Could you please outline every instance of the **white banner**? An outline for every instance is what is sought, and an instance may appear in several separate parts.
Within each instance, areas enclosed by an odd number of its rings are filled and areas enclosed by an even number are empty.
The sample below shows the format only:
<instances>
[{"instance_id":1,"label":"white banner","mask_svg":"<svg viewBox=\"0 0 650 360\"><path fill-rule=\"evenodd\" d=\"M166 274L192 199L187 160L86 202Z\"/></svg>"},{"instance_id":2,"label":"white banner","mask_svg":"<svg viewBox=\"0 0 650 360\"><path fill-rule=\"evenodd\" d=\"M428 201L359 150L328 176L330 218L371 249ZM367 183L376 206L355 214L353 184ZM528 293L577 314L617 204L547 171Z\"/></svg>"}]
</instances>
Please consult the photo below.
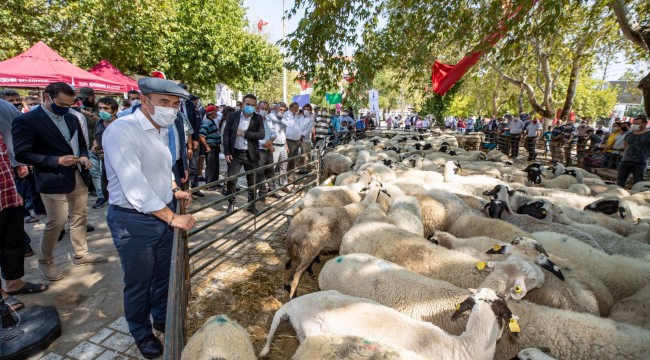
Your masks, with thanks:
<instances>
[{"instance_id":1,"label":"white banner","mask_svg":"<svg viewBox=\"0 0 650 360\"><path fill-rule=\"evenodd\" d=\"M377 101L373 101L371 100L369 104L369 111L372 113L379 113L379 103L377 99Z\"/></svg>"}]
</instances>

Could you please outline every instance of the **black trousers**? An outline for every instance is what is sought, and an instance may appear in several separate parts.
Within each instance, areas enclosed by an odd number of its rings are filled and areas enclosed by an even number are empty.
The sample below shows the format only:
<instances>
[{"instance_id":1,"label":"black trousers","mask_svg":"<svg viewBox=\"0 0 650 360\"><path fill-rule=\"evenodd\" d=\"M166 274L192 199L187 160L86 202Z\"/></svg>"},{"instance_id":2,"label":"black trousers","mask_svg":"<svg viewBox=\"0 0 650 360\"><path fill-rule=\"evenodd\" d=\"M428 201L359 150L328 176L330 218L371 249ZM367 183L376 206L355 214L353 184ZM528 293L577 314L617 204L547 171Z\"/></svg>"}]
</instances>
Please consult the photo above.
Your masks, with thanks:
<instances>
[{"instance_id":1,"label":"black trousers","mask_svg":"<svg viewBox=\"0 0 650 360\"><path fill-rule=\"evenodd\" d=\"M23 206L6 208L0 211L0 269L2 274L2 278L6 280L18 280L24 276L24 260L25 248L24 237L25 235L23 217Z\"/></svg>"},{"instance_id":2,"label":"black trousers","mask_svg":"<svg viewBox=\"0 0 650 360\"><path fill-rule=\"evenodd\" d=\"M217 181L219 177L219 170L220 166L219 162L220 144L215 144L210 146L212 150L206 154L206 183L209 183Z\"/></svg>"},{"instance_id":3,"label":"black trousers","mask_svg":"<svg viewBox=\"0 0 650 360\"><path fill-rule=\"evenodd\" d=\"M621 161L618 167L618 177L617 186L624 187L627 180L630 175L634 176L633 177L633 183L635 184L642 181L646 170L646 164L642 162Z\"/></svg>"},{"instance_id":4,"label":"black trousers","mask_svg":"<svg viewBox=\"0 0 650 360\"><path fill-rule=\"evenodd\" d=\"M273 164L273 152L266 149L259 149L260 159L258 164L260 168L264 166ZM275 167L271 166L263 170L258 171L257 178L259 184L263 181L271 179L274 177L274 168ZM260 191L273 190L274 186L272 180L271 182L267 182L260 186Z\"/></svg>"},{"instance_id":5,"label":"black trousers","mask_svg":"<svg viewBox=\"0 0 650 360\"><path fill-rule=\"evenodd\" d=\"M256 161L252 160L247 150L241 150L235 149L232 155L233 159L228 166L228 177L238 174L243 166L246 172L247 171L253 170L258 168L258 164ZM252 172L246 176L248 187L248 200L249 202L255 199L254 182L255 174ZM232 194L236 192L236 179L227 182L227 195ZM232 205L237 201L234 197L228 200Z\"/></svg>"},{"instance_id":6,"label":"black trousers","mask_svg":"<svg viewBox=\"0 0 650 360\"><path fill-rule=\"evenodd\" d=\"M537 137L526 137L525 141L525 145L526 149L528 152L528 160L535 160L536 156L536 151Z\"/></svg>"},{"instance_id":7,"label":"black trousers","mask_svg":"<svg viewBox=\"0 0 650 360\"><path fill-rule=\"evenodd\" d=\"M519 143L521 138L521 134L511 134L509 138L510 142L511 153L512 157L517 157L519 152Z\"/></svg>"}]
</instances>

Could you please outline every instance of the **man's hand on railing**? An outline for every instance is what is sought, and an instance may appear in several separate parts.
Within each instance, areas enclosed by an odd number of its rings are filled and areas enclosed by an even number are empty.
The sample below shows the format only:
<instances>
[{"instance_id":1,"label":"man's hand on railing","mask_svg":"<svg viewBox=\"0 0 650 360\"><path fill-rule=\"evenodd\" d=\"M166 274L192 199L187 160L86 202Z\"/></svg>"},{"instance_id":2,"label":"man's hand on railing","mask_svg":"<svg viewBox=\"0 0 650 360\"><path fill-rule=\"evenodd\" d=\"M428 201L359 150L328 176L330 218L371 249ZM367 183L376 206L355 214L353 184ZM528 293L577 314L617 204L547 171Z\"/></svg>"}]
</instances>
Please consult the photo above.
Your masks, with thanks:
<instances>
[{"instance_id":1,"label":"man's hand on railing","mask_svg":"<svg viewBox=\"0 0 650 360\"><path fill-rule=\"evenodd\" d=\"M176 191L178 192L174 193L174 197L178 200L185 200L185 206L189 206L192 202L192 197L190 193L185 191Z\"/></svg>"},{"instance_id":2,"label":"man's hand on railing","mask_svg":"<svg viewBox=\"0 0 650 360\"><path fill-rule=\"evenodd\" d=\"M173 219L171 223L171 226L175 228L179 228L185 231L188 231L194 227L196 223L196 221L192 214L188 214L184 215L176 214Z\"/></svg>"}]
</instances>

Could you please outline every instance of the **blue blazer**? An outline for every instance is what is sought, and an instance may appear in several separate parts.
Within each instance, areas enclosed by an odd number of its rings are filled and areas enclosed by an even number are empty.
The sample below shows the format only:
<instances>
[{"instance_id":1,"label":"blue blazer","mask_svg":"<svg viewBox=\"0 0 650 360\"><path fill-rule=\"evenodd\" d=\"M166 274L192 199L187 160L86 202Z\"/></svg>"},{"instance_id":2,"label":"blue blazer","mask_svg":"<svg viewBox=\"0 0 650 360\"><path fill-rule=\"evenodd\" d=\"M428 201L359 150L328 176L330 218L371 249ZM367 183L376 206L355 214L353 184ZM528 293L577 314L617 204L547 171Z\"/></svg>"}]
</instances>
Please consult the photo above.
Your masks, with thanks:
<instances>
[{"instance_id":1,"label":"blue blazer","mask_svg":"<svg viewBox=\"0 0 650 360\"><path fill-rule=\"evenodd\" d=\"M48 194L64 194L72 192L75 187L75 172L78 166L62 166L58 164L58 158L67 155L75 155L70 145L54 122L45 112L41 105L38 108L30 112L22 114L14 119L12 123L12 133L14 150L17 161L34 167L34 175L37 192ZM88 157L88 150L78 118L71 114L66 114L64 118L71 135L76 133L80 151L80 156ZM88 170L82 169L81 175L87 187L90 182L90 175Z\"/></svg>"}]
</instances>

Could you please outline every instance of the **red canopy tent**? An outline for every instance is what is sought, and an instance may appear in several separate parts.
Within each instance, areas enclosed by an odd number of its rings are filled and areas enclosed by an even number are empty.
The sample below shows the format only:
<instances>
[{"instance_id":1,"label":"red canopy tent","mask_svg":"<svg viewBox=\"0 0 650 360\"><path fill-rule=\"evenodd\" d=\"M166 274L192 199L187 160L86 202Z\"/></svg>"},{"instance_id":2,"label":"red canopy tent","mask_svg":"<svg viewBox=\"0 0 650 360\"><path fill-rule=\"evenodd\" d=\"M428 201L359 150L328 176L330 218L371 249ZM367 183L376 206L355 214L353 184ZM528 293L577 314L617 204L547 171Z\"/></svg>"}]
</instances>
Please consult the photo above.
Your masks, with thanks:
<instances>
[{"instance_id":1,"label":"red canopy tent","mask_svg":"<svg viewBox=\"0 0 650 360\"><path fill-rule=\"evenodd\" d=\"M4 61L0 62L0 87L16 87L43 88L53 82L63 81L77 87L89 87L97 91L113 93L121 93L121 87L119 83L104 79L77 67L62 57L40 40L39 42L22 54Z\"/></svg>"},{"instance_id":2,"label":"red canopy tent","mask_svg":"<svg viewBox=\"0 0 650 360\"><path fill-rule=\"evenodd\" d=\"M121 91L125 93L131 90L139 90L137 82L133 79L125 75L117 68L107 60L104 59L99 63L89 70L89 72L102 78L121 84Z\"/></svg>"}]
</instances>

